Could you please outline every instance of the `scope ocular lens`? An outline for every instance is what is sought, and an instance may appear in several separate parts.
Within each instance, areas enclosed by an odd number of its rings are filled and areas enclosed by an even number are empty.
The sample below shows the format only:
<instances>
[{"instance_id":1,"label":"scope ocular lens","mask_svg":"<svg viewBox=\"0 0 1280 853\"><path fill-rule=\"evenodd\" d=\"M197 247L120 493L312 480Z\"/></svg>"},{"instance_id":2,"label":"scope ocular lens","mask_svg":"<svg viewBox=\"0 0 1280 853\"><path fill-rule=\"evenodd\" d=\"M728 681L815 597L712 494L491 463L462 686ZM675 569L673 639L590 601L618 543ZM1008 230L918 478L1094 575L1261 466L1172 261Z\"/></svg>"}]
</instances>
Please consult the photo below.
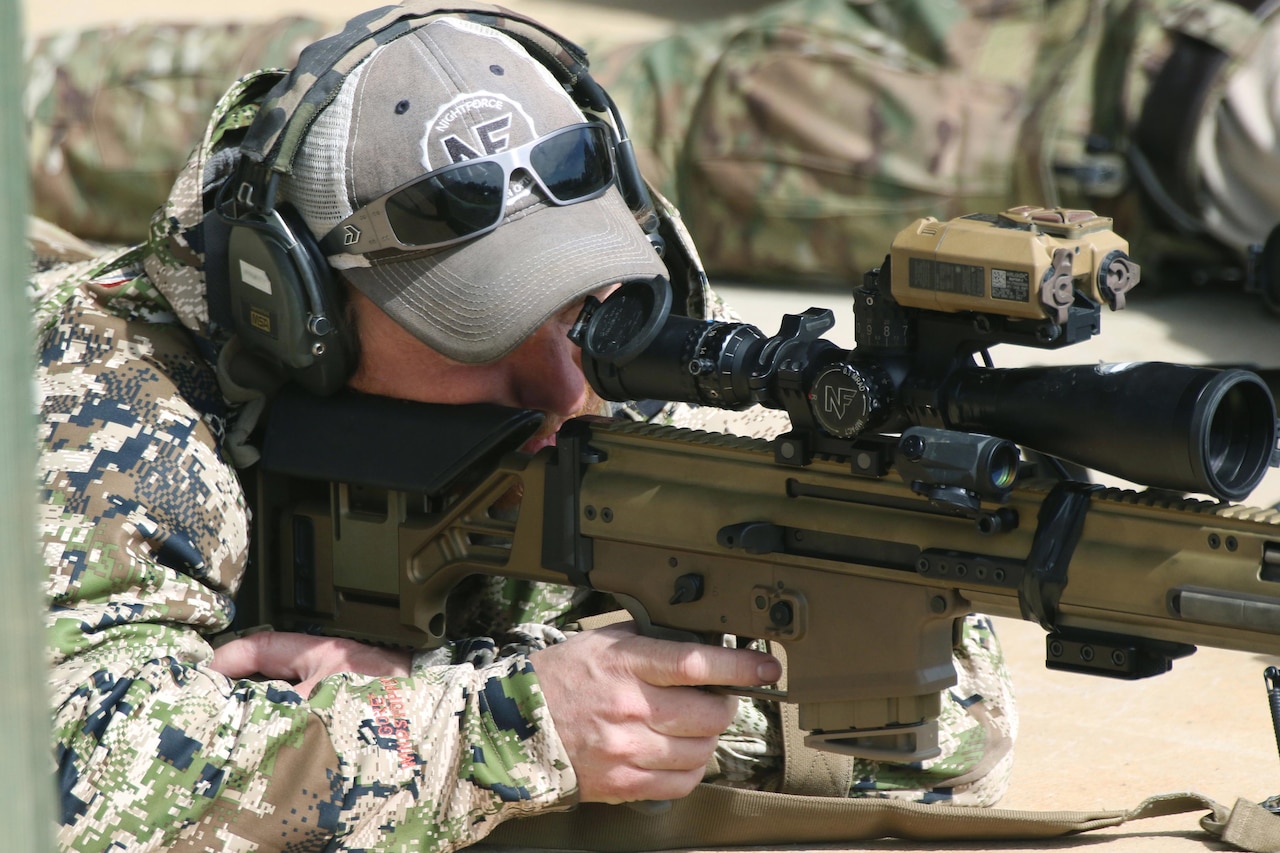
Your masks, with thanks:
<instances>
[{"instance_id":1,"label":"scope ocular lens","mask_svg":"<svg viewBox=\"0 0 1280 853\"><path fill-rule=\"evenodd\" d=\"M1243 498L1254 487L1269 463L1274 441L1274 404L1265 386L1250 374L1238 373L1231 376L1237 380L1227 385L1213 410L1205 431L1202 444L1207 475L1217 484L1222 492L1238 500Z\"/></svg>"}]
</instances>

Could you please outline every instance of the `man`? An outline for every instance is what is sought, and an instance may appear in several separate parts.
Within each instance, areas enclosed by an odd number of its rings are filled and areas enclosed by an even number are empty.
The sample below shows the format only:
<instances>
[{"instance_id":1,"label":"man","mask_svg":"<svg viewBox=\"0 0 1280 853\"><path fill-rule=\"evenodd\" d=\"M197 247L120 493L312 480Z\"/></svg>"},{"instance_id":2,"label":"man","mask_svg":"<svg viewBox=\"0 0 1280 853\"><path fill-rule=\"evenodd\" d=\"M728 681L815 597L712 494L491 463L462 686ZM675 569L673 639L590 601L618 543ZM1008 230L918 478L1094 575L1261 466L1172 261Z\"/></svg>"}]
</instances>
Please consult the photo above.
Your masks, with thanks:
<instances>
[{"instance_id":1,"label":"man","mask_svg":"<svg viewBox=\"0 0 1280 853\"><path fill-rule=\"evenodd\" d=\"M880 259L901 224L926 214L942 218L1030 203L1088 208L1112 217L1144 271L1144 289L1192 283L1257 289L1272 303L1280 302L1280 237L1265 264L1253 254L1280 221L1277 158L1280 17L1275 4L1246 0L1061 0L1012 3L850 2L846 0L789 0L729 19L688 26L655 43L592 51L594 69L629 117L643 172L681 210L709 270L719 276L788 281L801 277L854 282ZM154 174L121 161L112 142L130 126L85 128L82 111L97 103L96 116L130 115L149 108L148 88L100 87L101 66L120 63L113 76L159 75L161 89L189 71L135 70L129 62L146 43L150 57L181 56L178 46L193 38L222 47L210 63L242 61L248 30L159 27L151 31L95 32L49 40L35 49L31 61L37 211L88 238L137 227L149 208L123 205L124 192L85 203L95 186L144 183ZM153 166L166 146L175 171L186 149L160 139Z\"/></svg>"},{"instance_id":2,"label":"man","mask_svg":"<svg viewBox=\"0 0 1280 853\"><path fill-rule=\"evenodd\" d=\"M45 554L52 571L55 709L64 848L79 851L152 843L166 849L233 848L250 842L306 850L330 843L362 849L419 837L432 849L451 849L477 840L506 818L589 800L612 802L680 797L699 781L718 734L729 722L737 701L680 685L710 683L759 685L778 678L778 663L763 653L660 643L619 630L591 632L546 649L464 666L462 654L484 657L479 640L444 667L311 637L245 638L214 653L203 635L227 625L244 562L249 520L235 475L219 457L218 434L238 416L224 408L205 355L221 332L209 324L197 271L166 255L196 231L181 229L182 180L168 208L171 242L133 253L61 305L44 340L40 376L44 416ZM389 317L380 275L366 267L349 305L362 352L350 385L361 390L448 403L474 399L546 410L553 424L592 406L572 346L562 335L576 301L615 280L664 270L615 189L578 204L554 205L515 175L502 226L489 237L387 268L419 279L453 274L486 248L510 253L497 264L513 274L538 259L587 254L579 275L507 284L515 308L489 307L496 319L479 337L421 342L431 318L418 317L415 335ZM324 199L333 205L366 203L402 182L396 169L419 175L440 165L440 151L415 151L432 116L456 108L453 132L468 141L478 119L509 113L512 149L582 120L569 98L518 46L487 28L446 19L393 42L365 63L322 117L286 191L302 207L321 135L346 129L360 157L344 176L357 193ZM405 149L385 138L403 98L419 98L400 123ZM290 677L297 685L227 678L255 671ZM389 719L395 748L370 725ZM385 107L384 125L354 111ZM534 239L539 243L518 253L507 242ZM169 309L196 334L166 320ZM468 345L493 348L478 360Z\"/></svg>"},{"instance_id":3,"label":"man","mask_svg":"<svg viewBox=\"0 0 1280 853\"><path fill-rule=\"evenodd\" d=\"M238 169L264 93L262 74L235 85L214 110L208 133L154 219L149 242L88 262L40 293L41 523L50 597L49 627L62 847L69 850L170 849L453 849L479 841L503 820L589 801L617 802L679 798L696 784L740 704L697 685L759 686L779 679L779 662L759 651L663 643L617 627L565 636L556 627L572 616L573 590L538 589L504 605L509 618L437 653L415 656L326 638L265 632L211 644L232 620L252 526L234 459L257 412L234 367L236 321L218 313L233 274L270 289L280 284L242 255L218 274L218 192ZM397 231L369 250L347 244L324 261L347 304L332 317L349 323L355 359L344 384L357 391L442 403L488 402L544 410L549 426L527 449L550 443L560 422L597 409L565 332L583 298L631 278L667 272L611 180L564 197L528 153L553 137L598 138L560 84L515 41L470 20L446 17L379 47L356 67L313 122L280 189L281 212L321 243L408 186L426 187L457 162L505 165L498 216L440 238ZM1013 716L994 638L975 620L959 653L980 662L949 709L958 718L984 703L973 685L987 677L1003 745L987 751L983 725L953 726L954 748L928 780L991 778L997 796L1007 774ZM587 159L609 175L608 147ZM410 225L435 227L425 214ZM297 77L317 71L305 60Z\"/></svg>"}]
</instances>

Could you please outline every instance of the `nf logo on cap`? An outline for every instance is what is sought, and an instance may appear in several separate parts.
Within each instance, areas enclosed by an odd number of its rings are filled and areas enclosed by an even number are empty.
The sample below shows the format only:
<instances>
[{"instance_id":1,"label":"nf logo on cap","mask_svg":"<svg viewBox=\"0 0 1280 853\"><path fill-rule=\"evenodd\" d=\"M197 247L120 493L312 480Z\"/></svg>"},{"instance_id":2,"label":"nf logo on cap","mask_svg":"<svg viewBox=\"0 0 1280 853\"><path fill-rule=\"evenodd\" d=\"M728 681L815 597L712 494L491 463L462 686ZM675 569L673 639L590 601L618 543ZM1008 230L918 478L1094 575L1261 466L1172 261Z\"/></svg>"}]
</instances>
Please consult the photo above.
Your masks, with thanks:
<instances>
[{"instance_id":1,"label":"nf logo on cap","mask_svg":"<svg viewBox=\"0 0 1280 853\"><path fill-rule=\"evenodd\" d=\"M460 95L441 107L428 124L422 141L423 167L430 171L462 161L475 159L502 152L538 138L533 121L519 104L503 95L482 91ZM533 182L527 175L512 176L512 185L508 190L509 201L515 201L531 189Z\"/></svg>"},{"instance_id":2,"label":"nf logo on cap","mask_svg":"<svg viewBox=\"0 0 1280 853\"><path fill-rule=\"evenodd\" d=\"M499 153L526 143L539 137L532 120L519 104L504 96L487 92L477 92L459 96L441 107L428 124L422 141L423 165L427 172L462 161L475 159Z\"/></svg>"}]
</instances>

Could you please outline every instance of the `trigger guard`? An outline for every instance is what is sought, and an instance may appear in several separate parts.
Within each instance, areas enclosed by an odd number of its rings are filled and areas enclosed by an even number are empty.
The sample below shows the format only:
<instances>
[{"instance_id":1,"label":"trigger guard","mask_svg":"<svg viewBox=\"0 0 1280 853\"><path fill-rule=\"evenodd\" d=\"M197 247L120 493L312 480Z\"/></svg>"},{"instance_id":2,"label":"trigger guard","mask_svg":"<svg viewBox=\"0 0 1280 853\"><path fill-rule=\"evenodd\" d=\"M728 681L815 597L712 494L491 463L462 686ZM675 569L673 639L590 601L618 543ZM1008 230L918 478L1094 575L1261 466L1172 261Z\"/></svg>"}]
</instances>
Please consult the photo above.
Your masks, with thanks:
<instances>
[{"instance_id":1,"label":"trigger guard","mask_svg":"<svg viewBox=\"0 0 1280 853\"><path fill-rule=\"evenodd\" d=\"M628 595L615 593L611 596L620 603L631 615L640 634L653 638L681 642L691 642L705 644L706 640L702 635L692 632L656 625L652 622L644 605L637 599Z\"/></svg>"}]
</instances>

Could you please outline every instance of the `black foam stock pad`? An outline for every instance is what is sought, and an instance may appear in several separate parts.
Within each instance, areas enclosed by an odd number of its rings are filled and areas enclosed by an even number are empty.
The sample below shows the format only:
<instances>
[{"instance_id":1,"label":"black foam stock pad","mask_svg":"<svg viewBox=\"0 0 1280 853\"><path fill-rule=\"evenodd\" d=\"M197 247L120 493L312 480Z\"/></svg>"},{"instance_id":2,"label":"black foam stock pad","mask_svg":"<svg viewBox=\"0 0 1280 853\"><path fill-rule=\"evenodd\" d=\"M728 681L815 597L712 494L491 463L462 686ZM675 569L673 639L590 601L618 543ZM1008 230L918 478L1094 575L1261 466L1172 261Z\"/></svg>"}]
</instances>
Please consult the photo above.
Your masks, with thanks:
<instances>
[{"instance_id":1,"label":"black foam stock pad","mask_svg":"<svg viewBox=\"0 0 1280 853\"><path fill-rule=\"evenodd\" d=\"M320 398L287 386L273 403L267 421L261 461L264 470L302 478L437 495L469 470L488 470L503 454L517 449L535 433L544 420L541 412L485 404L463 405L430 404L346 391Z\"/></svg>"}]
</instances>

